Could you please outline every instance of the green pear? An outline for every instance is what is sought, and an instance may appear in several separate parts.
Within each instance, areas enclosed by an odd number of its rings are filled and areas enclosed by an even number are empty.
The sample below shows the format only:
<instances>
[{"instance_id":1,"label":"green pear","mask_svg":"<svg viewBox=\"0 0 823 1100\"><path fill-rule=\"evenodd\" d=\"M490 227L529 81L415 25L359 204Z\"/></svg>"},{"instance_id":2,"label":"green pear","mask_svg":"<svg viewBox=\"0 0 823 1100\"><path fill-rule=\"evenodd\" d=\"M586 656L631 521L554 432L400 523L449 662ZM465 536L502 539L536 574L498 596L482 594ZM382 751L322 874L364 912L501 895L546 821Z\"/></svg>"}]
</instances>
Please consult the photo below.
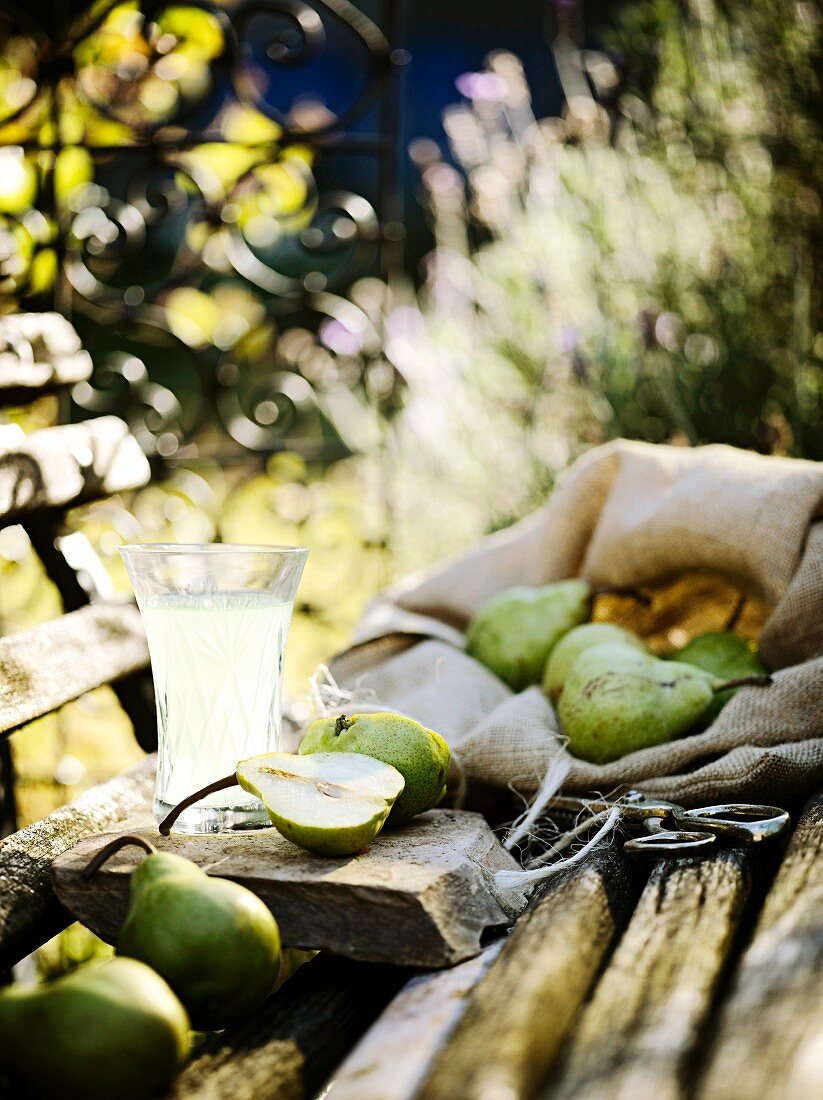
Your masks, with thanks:
<instances>
[{"instance_id":1,"label":"green pear","mask_svg":"<svg viewBox=\"0 0 823 1100\"><path fill-rule=\"evenodd\" d=\"M172 853L155 852L140 863L131 876L129 906L117 943L117 954L141 960L163 977L184 1004L196 1029L217 1030L238 1022L260 1007L279 982L281 954L279 931L273 914L255 894L239 884L217 877L211 877L193 863Z\"/></svg>"},{"instance_id":2,"label":"green pear","mask_svg":"<svg viewBox=\"0 0 823 1100\"><path fill-rule=\"evenodd\" d=\"M48 984L29 988L13 986L0 995L0 1064L13 1078L21 1096L68 1100L146 1100L165 1093L176 1072L187 1057L189 1020L182 1005L164 980L150 968L137 960L116 958L101 965L94 964L80 968Z\"/></svg>"},{"instance_id":3,"label":"green pear","mask_svg":"<svg viewBox=\"0 0 823 1100\"><path fill-rule=\"evenodd\" d=\"M569 742L569 750L579 758L596 763L610 762L632 752L669 741L691 728L707 710L713 699L715 678L704 671L683 663L659 660L621 643L602 643L582 652L571 667L560 697L558 713Z\"/></svg>"},{"instance_id":4,"label":"green pear","mask_svg":"<svg viewBox=\"0 0 823 1100\"><path fill-rule=\"evenodd\" d=\"M450 764L450 752L448 744L439 734L410 718L392 713L375 713L319 719L311 724L299 747L301 756L321 752L349 752L362 753L397 769L404 778L405 787L393 806L389 818L390 825L397 825L438 804L443 797Z\"/></svg>"},{"instance_id":5,"label":"green pear","mask_svg":"<svg viewBox=\"0 0 823 1100\"><path fill-rule=\"evenodd\" d=\"M586 581L575 579L562 581L539 588L513 587L496 595L477 612L469 624L466 635L467 653L482 663L515 691L520 691L531 685L540 683L545 665L555 645L572 628L586 621L591 613L593 593Z\"/></svg>"},{"instance_id":6,"label":"green pear","mask_svg":"<svg viewBox=\"0 0 823 1100\"><path fill-rule=\"evenodd\" d=\"M373 841L382 828L394 803L404 788L403 777L398 770L367 755L341 752L321 752L302 756L284 753L274 753L253 757L237 764L236 777L242 787L262 800L274 825L283 836L309 852L327 856L347 856L357 853Z\"/></svg>"},{"instance_id":7,"label":"green pear","mask_svg":"<svg viewBox=\"0 0 823 1100\"><path fill-rule=\"evenodd\" d=\"M644 653L649 653L647 645L639 636L624 628L612 623L599 622L583 624L572 629L556 644L547 662L543 675L542 684L544 692L554 701L558 700L570 670L575 661L580 654L596 645L609 642L622 643Z\"/></svg>"},{"instance_id":8,"label":"green pear","mask_svg":"<svg viewBox=\"0 0 823 1100\"><path fill-rule=\"evenodd\" d=\"M729 632L709 632L697 636L678 652L670 655L669 660L688 663L723 679L729 679L765 673L766 669L759 657L756 643ZM726 704L739 689L730 689L717 693L704 716L704 720L708 725L715 719Z\"/></svg>"}]
</instances>

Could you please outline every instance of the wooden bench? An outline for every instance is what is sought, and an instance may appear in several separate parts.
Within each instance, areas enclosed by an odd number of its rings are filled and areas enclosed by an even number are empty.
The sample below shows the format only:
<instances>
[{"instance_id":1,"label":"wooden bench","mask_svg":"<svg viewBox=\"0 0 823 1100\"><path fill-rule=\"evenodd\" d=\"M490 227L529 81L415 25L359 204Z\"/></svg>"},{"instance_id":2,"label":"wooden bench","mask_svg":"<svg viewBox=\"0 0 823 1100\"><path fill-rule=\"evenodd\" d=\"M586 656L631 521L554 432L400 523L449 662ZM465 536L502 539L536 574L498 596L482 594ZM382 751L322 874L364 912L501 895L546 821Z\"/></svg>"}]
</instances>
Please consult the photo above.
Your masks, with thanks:
<instances>
[{"instance_id":1,"label":"wooden bench","mask_svg":"<svg viewBox=\"0 0 823 1100\"><path fill-rule=\"evenodd\" d=\"M295 1100L320 1093L329 1100L665 1100L785 1100L817 1100L823 1093L823 795L799 809L795 831L783 847L723 850L708 858L658 862L650 871L624 857L619 840L601 847L538 894L508 934L500 935L476 956L451 968L428 972L322 956L302 968L247 1025L205 1038L176 1083L174 1097ZM63 571L68 613L31 630L0 639L0 747L8 770L7 734L101 684L134 685L148 667L140 616L132 605L108 602L74 574L56 544L62 512L69 505L144 483L149 470L121 422L105 418L85 425L41 431L0 451L0 524L22 522L52 567ZM146 806L153 786L154 757L0 842L0 969L6 971L71 921L52 890L51 863L82 838L112 830ZM148 744L151 730L137 708L137 728Z\"/></svg>"}]
</instances>

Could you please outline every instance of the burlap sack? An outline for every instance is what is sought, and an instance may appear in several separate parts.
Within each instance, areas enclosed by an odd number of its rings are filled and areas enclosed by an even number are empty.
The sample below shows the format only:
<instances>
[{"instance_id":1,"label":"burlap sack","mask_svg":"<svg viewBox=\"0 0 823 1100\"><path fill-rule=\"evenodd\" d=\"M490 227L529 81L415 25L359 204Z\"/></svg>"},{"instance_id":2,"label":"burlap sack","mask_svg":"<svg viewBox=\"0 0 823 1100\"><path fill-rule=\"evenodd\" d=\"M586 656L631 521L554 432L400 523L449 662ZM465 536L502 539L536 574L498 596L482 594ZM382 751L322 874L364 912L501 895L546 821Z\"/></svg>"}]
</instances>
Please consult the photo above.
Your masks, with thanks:
<instances>
[{"instance_id":1,"label":"burlap sack","mask_svg":"<svg viewBox=\"0 0 823 1100\"><path fill-rule=\"evenodd\" d=\"M573 759L564 791L610 793L626 785L687 805L730 799L785 801L823 785L823 523L823 464L765 457L722 446L686 449L619 441L590 451L572 467L545 507L512 528L484 540L468 554L390 592L368 610L352 648L334 662L334 675L387 707L403 711L441 732L449 740L469 781L536 790L553 756L567 753L554 710L537 686L517 695L465 653L462 631L472 613L496 592L515 584L538 585L580 574L596 588L640 586L654 597L650 609L626 597L598 599L594 617L621 622L645 635L657 650L681 644L700 631L722 628L741 593L748 597L737 629L750 636L759 635L762 657L776 673L771 687L741 689L708 730L598 766Z\"/></svg>"}]
</instances>

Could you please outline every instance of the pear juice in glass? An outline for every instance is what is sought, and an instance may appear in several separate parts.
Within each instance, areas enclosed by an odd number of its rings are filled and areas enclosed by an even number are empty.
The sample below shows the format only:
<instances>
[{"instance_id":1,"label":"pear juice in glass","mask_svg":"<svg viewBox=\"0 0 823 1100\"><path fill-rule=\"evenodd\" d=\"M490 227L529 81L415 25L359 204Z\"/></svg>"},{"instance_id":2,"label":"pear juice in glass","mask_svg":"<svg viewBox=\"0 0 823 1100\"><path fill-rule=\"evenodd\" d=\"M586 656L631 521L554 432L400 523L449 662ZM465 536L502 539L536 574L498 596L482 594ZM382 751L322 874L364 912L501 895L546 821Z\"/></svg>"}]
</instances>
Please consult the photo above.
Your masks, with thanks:
<instances>
[{"instance_id":1,"label":"pear juice in glass","mask_svg":"<svg viewBox=\"0 0 823 1100\"><path fill-rule=\"evenodd\" d=\"M281 742L283 656L296 591L308 552L305 548L237 546L222 544L148 544L122 547L121 552L137 598L147 636L156 696L158 731L158 764L153 810L158 821L188 795L231 772L242 758L279 750ZM207 796L180 816L175 826L178 831L196 833L259 827L270 823L260 800L237 787Z\"/></svg>"}]
</instances>

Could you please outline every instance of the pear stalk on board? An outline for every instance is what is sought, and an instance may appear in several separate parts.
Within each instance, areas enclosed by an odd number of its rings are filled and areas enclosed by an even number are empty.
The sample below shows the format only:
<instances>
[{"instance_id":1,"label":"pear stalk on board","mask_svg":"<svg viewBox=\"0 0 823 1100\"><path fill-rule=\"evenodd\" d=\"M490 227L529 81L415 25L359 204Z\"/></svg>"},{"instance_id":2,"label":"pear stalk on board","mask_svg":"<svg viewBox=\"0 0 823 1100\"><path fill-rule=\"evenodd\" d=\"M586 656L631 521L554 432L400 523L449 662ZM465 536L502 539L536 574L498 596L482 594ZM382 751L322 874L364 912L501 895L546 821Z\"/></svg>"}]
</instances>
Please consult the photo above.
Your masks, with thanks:
<instances>
[{"instance_id":1,"label":"pear stalk on board","mask_svg":"<svg viewBox=\"0 0 823 1100\"><path fill-rule=\"evenodd\" d=\"M577 757L598 764L607 763L635 751L664 743L688 731L705 713L717 692L746 684L766 685L771 677L759 675L726 682L702 670L683 663L659 660L621 643L602 643L582 652L572 666L560 696L558 713L569 743L569 750Z\"/></svg>"},{"instance_id":2,"label":"pear stalk on board","mask_svg":"<svg viewBox=\"0 0 823 1100\"><path fill-rule=\"evenodd\" d=\"M379 833L404 786L404 778L397 769L370 756L348 752L324 752L306 756L286 753L263 754L239 762L235 772L189 796L175 807L159 826L161 834L167 835L180 813L210 793L238 785L261 799L275 828L292 843L314 854L336 857L353 855L369 845Z\"/></svg>"},{"instance_id":3,"label":"pear stalk on board","mask_svg":"<svg viewBox=\"0 0 823 1100\"><path fill-rule=\"evenodd\" d=\"M172 1079L188 1055L189 1042L187 1013L166 982L148 966L134 959L116 958L101 965L91 963L47 984L31 987L12 986L0 995L0 1066L10 1074L20 1091L17 1096L70 1100L146 1100L165 1093Z\"/></svg>"},{"instance_id":4,"label":"pear stalk on board","mask_svg":"<svg viewBox=\"0 0 823 1100\"><path fill-rule=\"evenodd\" d=\"M618 625L605 622L583 624L572 629L554 647L544 670L542 682L543 689L547 696L554 701L558 700L572 666L580 654L596 645L608 642L622 643L644 653L650 653L646 643L636 634Z\"/></svg>"},{"instance_id":5,"label":"pear stalk on board","mask_svg":"<svg viewBox=\"0 0 823 1100\"><path fill-rule=\"evenodd\" d=\"M758 655L756 643L728 631L711 632L698 635L683 648L669 656L669 660L688 663L716 676L728 679L764 674L767 670ZM704 723L710 724L736 692L736 688L716 693L703 719Z\"/></svg>"},{"instance_id":6,"label":"pear stalk on board","mask_svg":"<svg viewBox=\"0 0 823 1100\"><path fill-rule=\"evenodd\" d=\"M309 727L299 747L300 755L310 755L322 752L349 752L365 754L397 769L404 778L405 786L392 807L387 824L395 826L437 805L444 795L450 763L450 751L447 743L439 734L407 716L387 712L383 713L344 715L316 720Z\"/></svg>"},{"instance_id":7,"label":"pear stalk on board","mask_svg":"<svg viewBox=\"0 0 823 1100\"><path fill-rule=\"evenodd\" d=\"M193 1026L200 1030L218 1030L238 1022L260 1007L278 984L281 968L281 950L278 926L270 910L251 890L229 880L209 876L191 861L171 853L157 852L143 837L123 835L105 846L88 865L83 875L88 878L117 851L127 845L137 845L149 854L131 874L128 912L117 942L117 955L132 957L152 967L171 987L187 1009Z\"/></svg>"}]
</instances>

